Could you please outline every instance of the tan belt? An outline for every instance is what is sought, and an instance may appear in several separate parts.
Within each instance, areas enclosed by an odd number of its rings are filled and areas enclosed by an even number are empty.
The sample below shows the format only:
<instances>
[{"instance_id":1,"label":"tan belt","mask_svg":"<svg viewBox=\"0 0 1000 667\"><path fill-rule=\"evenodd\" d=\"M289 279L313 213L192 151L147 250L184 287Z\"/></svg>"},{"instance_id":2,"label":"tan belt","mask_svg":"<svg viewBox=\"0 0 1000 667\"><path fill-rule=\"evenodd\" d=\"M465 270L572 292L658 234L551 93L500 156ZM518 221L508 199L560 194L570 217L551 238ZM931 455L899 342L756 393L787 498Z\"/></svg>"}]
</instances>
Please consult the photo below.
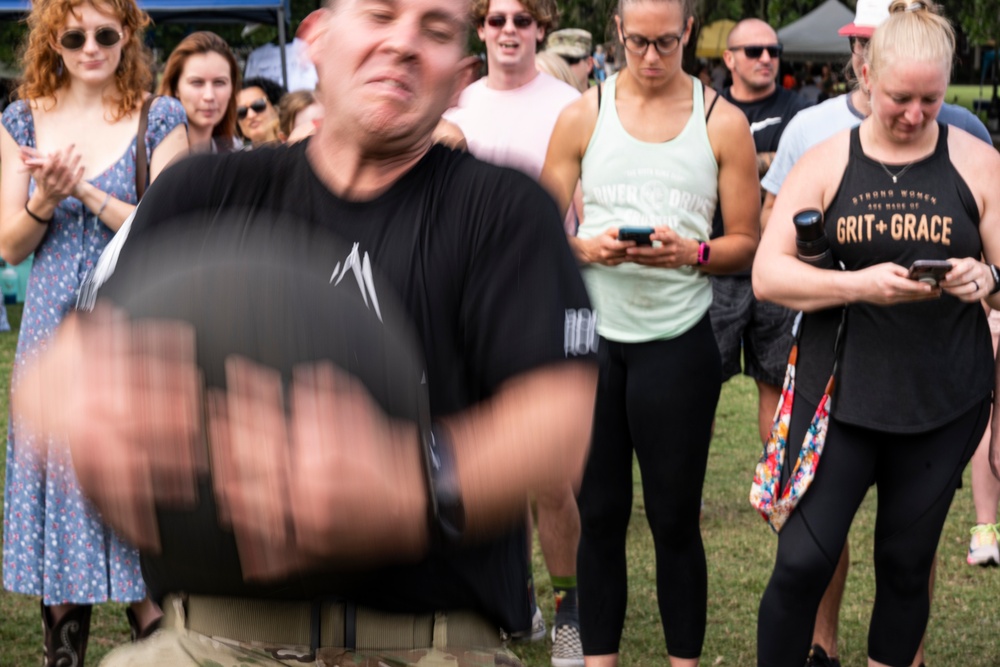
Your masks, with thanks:
<instances>
[{"instance_id":1,"label":"tan belt","mask_svg":"<svg viewBox=\"0 0 1000 667\"><path fill-rule=\"evenodd\" d=\"M262 646L278 646L320 648L346 648L360 651L389 650L406 650L435 647L495 648L503 645L499 628L476 613L461 611L420 614L393 614L341 602L283 601L228 597L168 595L164 602L164 627L183 627L199 634Z\"/></svg>"}]
</instances>

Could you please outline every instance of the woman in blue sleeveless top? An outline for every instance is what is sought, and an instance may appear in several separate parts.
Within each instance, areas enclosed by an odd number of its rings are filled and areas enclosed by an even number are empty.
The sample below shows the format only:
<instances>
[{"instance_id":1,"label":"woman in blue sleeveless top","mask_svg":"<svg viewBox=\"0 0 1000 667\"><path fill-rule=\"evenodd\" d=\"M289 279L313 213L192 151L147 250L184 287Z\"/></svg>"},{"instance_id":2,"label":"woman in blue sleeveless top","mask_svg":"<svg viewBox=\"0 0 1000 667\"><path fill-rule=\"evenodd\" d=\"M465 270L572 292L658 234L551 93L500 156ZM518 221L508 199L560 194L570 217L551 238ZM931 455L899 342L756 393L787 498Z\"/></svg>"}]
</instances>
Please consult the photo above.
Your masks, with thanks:
<instances>
[{"instance_id":1,"label":"woman in blue sleeveless top","mask_svg":"<svg viewBox=\"0 0 1000 667\"><path fill-rule=\"evenodd\" d=\"M137 150L146 151L151 177L188 147L183 109L175 99L159 98L150 107L146 135L137 140L139 113L152 78L141 33L149 18L130 0L105 0L72 4L55 0L40 0L32 3L19 99L4 110L0 135L0 255L14 265L34 253L15 360L12 393L18 390L18 375L38 356L65 315L74 305L81 281L137 203L135 161ZM150 603L137 604L146 597L137 552L105 526L95 508L80 494L68 452L60 445L32 436L13 414L8 431L4 513L3 584L10 591L41 596L47 664L84 664L91 605L109 600L137 603L129 611L140 632L149 627L157 613Z\"/></svg>"}]
</instances>

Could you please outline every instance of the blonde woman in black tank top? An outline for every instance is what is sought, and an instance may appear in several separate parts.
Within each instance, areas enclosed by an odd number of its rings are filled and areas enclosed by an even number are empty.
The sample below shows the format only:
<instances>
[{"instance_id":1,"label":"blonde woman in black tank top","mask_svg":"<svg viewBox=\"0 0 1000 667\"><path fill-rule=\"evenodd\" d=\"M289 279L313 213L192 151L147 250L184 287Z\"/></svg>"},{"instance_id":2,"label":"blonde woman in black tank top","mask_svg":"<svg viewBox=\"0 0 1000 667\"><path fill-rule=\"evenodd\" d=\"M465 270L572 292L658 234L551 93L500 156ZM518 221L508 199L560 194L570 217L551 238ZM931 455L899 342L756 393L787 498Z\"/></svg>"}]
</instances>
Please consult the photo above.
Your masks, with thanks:
<instances>
[{"instance_id":1,"label":"blonde woman in black tank top","mask_svg":"<svg viewBox=\"0 0 1000 667\"><path fill-rule=\"evenodd\" d=\"M832 367L834 331L846 306L847 318L826 446L813 483L780 534L776 565L761 604L758 626L758 666L801 667L808 653L816 610L835 567L855 513L872 482L878 485L879 499L875 538L876 597L869 635L868 666L910 667L926 626L929 607L928 578L936 547L958 481L988 422L994 378L990 335L981 301L1000 307L995 263L1000 261L1000 192L995 183L1000 154L965 132L935 122L948 85L955 40L950 25L924 2L895 1L889 19L875 31L862 75L871 96L872 115L857 128L837 135L806 154L795 167L778 198L753 269L756 296L805 312L789 444L799 444ZM797 259L792 215L805 208L822 209L832 251L845 270L821 270ZM908 278L908 267L917 259L947 260L952 267L937 287Z\"/></svg>"}]
</instances>

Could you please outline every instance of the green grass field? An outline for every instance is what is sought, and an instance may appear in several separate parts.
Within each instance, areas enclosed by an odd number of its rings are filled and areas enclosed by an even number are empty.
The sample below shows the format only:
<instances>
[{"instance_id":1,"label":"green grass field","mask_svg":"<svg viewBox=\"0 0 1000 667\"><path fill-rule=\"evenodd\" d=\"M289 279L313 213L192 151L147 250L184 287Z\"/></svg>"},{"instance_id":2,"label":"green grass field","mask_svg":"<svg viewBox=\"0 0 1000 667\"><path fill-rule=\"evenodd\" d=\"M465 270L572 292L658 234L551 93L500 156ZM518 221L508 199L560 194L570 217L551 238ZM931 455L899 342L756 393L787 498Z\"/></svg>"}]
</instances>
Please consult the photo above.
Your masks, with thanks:
<instances>
[{"instance_id":1,"label":"green grass field","mask_svg":"<svg viewBox=\"0 0 1000 667\"><path fill-rule=\"evenodd\" d=\"M981 89L979 85L950 85L946 95L946 101L950 103L961 105L975 112L974 104L975 100L979 99L989 101L992 96L992 85L984 85ZM981 113L979 117L985 121L985 113Z\"/></svg>"},{"instance_id":2,"label":"green grass field","mask_svg":"<svg viewBox=\"0 0 1000 667\"><path fill-rule=\"evenodd\" d=\"M709 621L702 665L752 666L754 662L757 605L770 573L776 539L747 502L749 483L760 448L755 431L756 397L753 383L739 378L725 385L719 409L704 495L703 531L709 563ZM959 491L940 545L937 589L927 640L927 667L1000 667L1000 569L975 569L964 563L969 529L974 519L967 471L964 488ZM622 665L659 667L667 664L656 602L654 559L643 507L638 473L629 542L630 566L629 612L623 642ZM852 566L841 616L841 656L845 667L865 665L866 629L874 591L871 547L875 500L873 491L856 519L852 535ZM26 667L40 664L41 634L38 598L1 592L0 597L0 667ZM115 645L128 640L128 633L121 605L102 605L95 609L87 663L93 665ZM4 388L0 402L0 426L6 426L6 390L17 334L0 333L0 380ZM551 588L536 544L535 557L537 593L549 620L552 613ZM516 648L529 667L547 667L549 662L545 643ZM10 310L15 327L20 315L20 306Z\"/></svg>"}]
</instances>

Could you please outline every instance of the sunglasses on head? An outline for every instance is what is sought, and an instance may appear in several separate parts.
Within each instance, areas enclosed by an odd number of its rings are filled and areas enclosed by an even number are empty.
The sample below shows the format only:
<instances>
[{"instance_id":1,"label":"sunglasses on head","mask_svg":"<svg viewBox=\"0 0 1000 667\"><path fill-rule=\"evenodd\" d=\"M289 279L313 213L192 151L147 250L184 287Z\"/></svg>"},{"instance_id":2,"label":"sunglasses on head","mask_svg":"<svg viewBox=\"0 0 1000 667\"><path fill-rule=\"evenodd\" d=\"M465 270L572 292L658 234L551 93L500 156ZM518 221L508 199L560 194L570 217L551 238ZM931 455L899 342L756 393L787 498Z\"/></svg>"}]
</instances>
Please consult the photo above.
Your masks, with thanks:
<instances>
[{"instance_id":1,"label":"sunglasses on head","mask_svg":"<svg viewBox=\"0 0 1000 667\"><path fill-rule=\"evenodd\" d=\"M88 32L80 29L70 29L63 33L59 38L59 42L63 48L73 51L81 49L86 43ZM96 30L94 34L94 38L97 44L102 47L111 47L117 44L123 37L122 33L110 27L103 27Z\"/></svg>"},{"instance_id":2,"label":"sunglasses on head","mask_svg":"<svg viewBox=\"0 0 1000 667\"><path fill-rule=\"evenodd\" d=\"M491 15L486 17L485 22L488 26L498 29L504 28L509 18L512 20L516 29L524 29L530 27L535 21L534 17L526 13L520 13L509 17L500 14Z\"/></svg>"},{"instance_id":3,"label":"sunglasses on head","mask_svg":"<svg viewBox=\"0 0 1000 667\"><path fill-rule=\"evenodd\" d=\"M247 106L238 106L236 110L237 116L240 121L247 117L248 111L252 109L257 114L262 114L267 108L268 103L265 98L261 98L254 101Z\"/></svg>"},{"instance_id":4,"label":"sunglasses on head","mask_svg":"<svg viewBox=\"0 0 1000 667\"><path fill-rule=\"evenodd\" d=\"M783 44L777 44L764 46L762 45L751 45L730 47L729 51L735 51L742 50L749 59L759 59L765 50L772 59L780 57L783 51Z\"/></svg>"}]
</instances>

